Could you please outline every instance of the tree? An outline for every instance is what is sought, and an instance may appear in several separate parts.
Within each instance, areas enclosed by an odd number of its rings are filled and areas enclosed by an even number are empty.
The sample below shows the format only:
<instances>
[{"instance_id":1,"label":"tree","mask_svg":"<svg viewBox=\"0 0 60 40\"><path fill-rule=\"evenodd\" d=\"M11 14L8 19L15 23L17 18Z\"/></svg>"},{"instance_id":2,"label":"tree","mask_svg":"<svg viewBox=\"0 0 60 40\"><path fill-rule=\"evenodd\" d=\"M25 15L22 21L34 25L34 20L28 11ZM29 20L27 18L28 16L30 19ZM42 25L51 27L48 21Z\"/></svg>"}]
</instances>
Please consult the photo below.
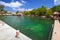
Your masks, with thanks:
<instances>
[{"instance_id":1,"label":"tree","mask_svg":"<svg viewBox=\"0 0 60 40\"><path fill-rule=\"evenodd\" d=\"M20 12L18 11L15 13L18 14Z\"/></svg>"},{"instance_id":2,"label":"tree","mask_svg":"<svg viewBox=\"0 0 60 40\"><path fill-rule=\"evenodd\" d=\"M51 14L52 16L52 10L50 9L49 8L46 12L46 16L49 17L50 17Z\"/></svg>"},{"instance_id":3,"label":"tree","mask_svg":"<svg viewBox=\"0 0 60 40\"><path fill-rule=\"evenodd\" d=\"M40 14L38 15L45 15L46 13L46 9L47 11L46 7L42 6L42 7L37 9L37 12L38 10Z\"/></svg>"},{"instance_id":4,"label":"tree","mask_svg":"<svg viewBox=\"0 0 60 40\"><path fill-rule=\"evenodd\" d=\"M2 5L0 5L0 14L7 14L7 11L4 10L4 6Z\"/></svg>"},{"instance_id":5,"label":"tree","mask_svg":"<svg viewBox=\"0 0 60 40\"><path fill-rule=\"evenodd\" d=\"M56 11L60 13L60 5L56 6L55 6L51 8L53 11L54 13Z\"/></svg>"},{"instance_id":6,"label":"tree","mask_svg":"<svg viewBox=\"0 0 60 40\"><path fill-rule=\"evenodd\" d=\"M30 13L28 11L24 11L24 13L22 14L28 15Z\"/></svg>"},{"instance_id":7,"label":"tree","mask_svg":"<svg viewBox=\"0 0 60 40\"><path fill-rule=\"evenodd\" d=\"M4 11L4 14L10 14L6 11Z\"/></svg>"},{"instance_id":8,"label":"tree","mask_svg":"<svg viewBox=\"0 0 60 40\"><path fill-rule=\"evenodd\" d=\"M35 15L40 15L39 11L35 11Z\"/></svg>"},{"instance_id":9,"label":"tree","mask_svg":"<svg viewBox=\"0 0 60 40\"><path fill-rule=\"evenodd\" d=\"M30 12L31 15L35 15L35 11L37 11L35 9L31 11Z\"/></svg>"},{"instance_id":10,"label":"tree","mask_svg":"<svg viewBox=\"0 0 60 40\"><path fill-rule=\"evenodd\" d=\"M0 11L4 11L4 6L2 5L0 5Z\"/></svg>"}]
</instances>

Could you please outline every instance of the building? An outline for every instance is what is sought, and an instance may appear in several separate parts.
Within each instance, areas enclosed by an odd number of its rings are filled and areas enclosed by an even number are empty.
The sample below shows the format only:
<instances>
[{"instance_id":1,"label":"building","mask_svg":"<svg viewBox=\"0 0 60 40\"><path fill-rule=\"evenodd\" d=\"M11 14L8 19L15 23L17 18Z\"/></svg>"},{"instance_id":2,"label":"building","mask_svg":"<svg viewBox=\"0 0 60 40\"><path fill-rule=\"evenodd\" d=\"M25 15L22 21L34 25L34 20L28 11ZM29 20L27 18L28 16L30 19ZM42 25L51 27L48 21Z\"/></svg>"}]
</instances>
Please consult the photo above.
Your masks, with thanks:
<instances>
[{"instance_id":1,"label":"building","mask_svg":"<svg viewBox=\"0 0 60 40\"><path fill-rule=\"evenodd\" d=\"M53 18L55 19L59 19L58 18L60 14L59 12L54 12L53 14Z\"/></svg>"},{"instance_id":2,"label":"building","mask_svg":"<svg viewBox=\"0 0 60 40\"><path fill-rule=\"evenodd\" d=\"M17 15L23 16L23 14L24 13L21 12L17 13Z\"/></svg>"}]
</instances>

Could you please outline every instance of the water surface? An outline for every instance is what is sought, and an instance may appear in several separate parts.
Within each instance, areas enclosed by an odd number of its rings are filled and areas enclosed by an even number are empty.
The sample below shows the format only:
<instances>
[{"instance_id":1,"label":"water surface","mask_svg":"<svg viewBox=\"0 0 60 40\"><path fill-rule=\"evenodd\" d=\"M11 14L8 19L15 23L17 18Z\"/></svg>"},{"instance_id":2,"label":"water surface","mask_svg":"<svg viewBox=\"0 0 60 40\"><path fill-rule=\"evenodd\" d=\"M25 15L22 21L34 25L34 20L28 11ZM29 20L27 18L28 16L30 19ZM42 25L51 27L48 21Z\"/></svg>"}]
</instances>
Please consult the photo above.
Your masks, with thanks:
<instances>
[{"instance_id":1,"label":"water surface","mask_svg":"<svg viewBox=\"0 0 60 40\"><path fill-rule=\"evenodd\" d=\"M22 33L29 37L33 40L48 40L48 38L51 28L52 24L52 20L50 19L43 19L38 17L34 17L22 16L23 17L19 16L0 16L1 21L2 20L14 28L21 31Z\"/></svg>"}]
</instances>

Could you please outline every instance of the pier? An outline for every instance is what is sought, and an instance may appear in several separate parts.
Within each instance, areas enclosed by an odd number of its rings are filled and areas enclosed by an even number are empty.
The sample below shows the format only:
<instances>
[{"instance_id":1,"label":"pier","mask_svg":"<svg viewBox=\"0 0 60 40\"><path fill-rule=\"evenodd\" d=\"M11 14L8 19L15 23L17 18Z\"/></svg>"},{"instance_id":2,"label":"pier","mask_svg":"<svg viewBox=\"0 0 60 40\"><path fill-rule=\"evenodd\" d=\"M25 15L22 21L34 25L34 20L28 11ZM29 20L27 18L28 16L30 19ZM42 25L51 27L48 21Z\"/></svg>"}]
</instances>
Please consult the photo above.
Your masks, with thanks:
<instances>
[{"instance_id":1,"label":"pier","mask_svg":"<svg viewBox=\"0 0 60 40\"><path fill-rule=\"evenodd\" d=\"M18 37L19 35L18 39L16 36L15 38L16 33L16 29L13 28L4 22L0 20L0 40L33 40L31 39L25 35L20 32L19 33Z\"/></svg>"},{"instance_id":2,"label":"pier","mask_svg":"<svg viewBox=\"0 0 60 40\"><path fill-rule=\"evenodd\" d=\"M54 26L53 30L52 39L50 40L60 40L60 25L59 20L55 20L54 22Z\"/></svg>"}]
</instances>

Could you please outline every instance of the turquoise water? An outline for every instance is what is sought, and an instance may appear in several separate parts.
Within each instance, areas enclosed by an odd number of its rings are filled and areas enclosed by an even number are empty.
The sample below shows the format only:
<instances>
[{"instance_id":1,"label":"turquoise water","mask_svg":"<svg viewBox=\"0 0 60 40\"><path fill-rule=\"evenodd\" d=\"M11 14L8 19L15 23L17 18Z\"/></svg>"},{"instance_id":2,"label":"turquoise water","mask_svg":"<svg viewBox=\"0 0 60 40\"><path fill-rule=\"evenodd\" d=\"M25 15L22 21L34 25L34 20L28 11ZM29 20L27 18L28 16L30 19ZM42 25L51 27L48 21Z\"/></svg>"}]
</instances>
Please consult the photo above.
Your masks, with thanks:
<instances>
[{"instance_id":1,"label":"turquoise water","mask_svg":"<svg viewBox=\"0 0 60 40\"><path fill-rule=\"evenodd\" d=\"M1 21L2 20L14 28L19 30L24 34L29 37L33 40L48 40L48 38L51 28L52 24L52 20L50 19L43 19L38 17L34 17L22 16L23 17L19 16L0 16Z\"/></svg>"}]
</instances>

